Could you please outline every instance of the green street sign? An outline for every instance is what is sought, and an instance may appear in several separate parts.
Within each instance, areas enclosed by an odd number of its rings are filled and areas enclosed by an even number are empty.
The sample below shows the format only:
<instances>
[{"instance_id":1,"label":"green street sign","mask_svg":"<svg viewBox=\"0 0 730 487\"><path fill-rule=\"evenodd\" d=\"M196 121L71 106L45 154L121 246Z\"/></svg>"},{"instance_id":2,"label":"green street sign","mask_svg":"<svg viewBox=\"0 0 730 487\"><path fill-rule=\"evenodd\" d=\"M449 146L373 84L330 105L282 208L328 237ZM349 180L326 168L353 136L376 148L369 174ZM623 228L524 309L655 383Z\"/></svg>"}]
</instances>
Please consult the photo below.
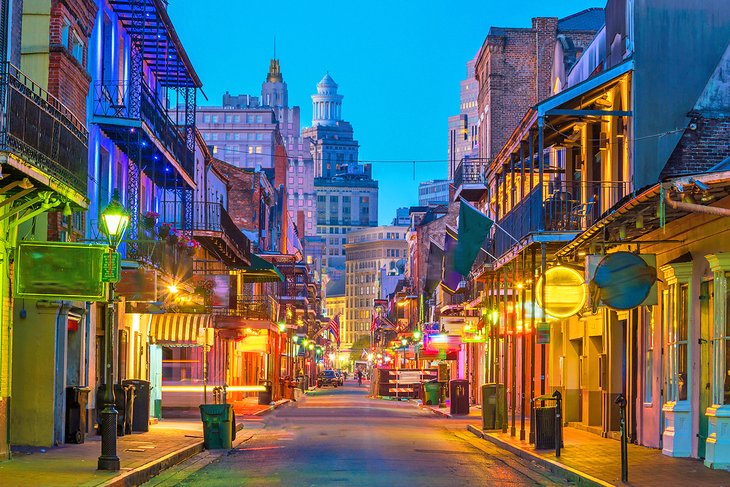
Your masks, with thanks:
<instances>
[{"instance_id":1,"label":"green street sign","mask_svg":"<svg viewBox=\"0 0 730 487\"><path fill-rule=\"evenodd\" d=\"M121 258L119 252L109 253L108 252L102 255L102 263L101 268L102 270L101 281L107 283L116 283L120 281L121 268L120 267Z\"/></svg>"},{"instance_id":2,"label":"green street sign","mask_svg":"<svg viewBox=\"0 0 730 487\"><path fill-rule=\"evenodd\" d=\"M547 322L541 322L536 325L536 344L550 344L550 324Z\"/></svg>"}]
</instances>

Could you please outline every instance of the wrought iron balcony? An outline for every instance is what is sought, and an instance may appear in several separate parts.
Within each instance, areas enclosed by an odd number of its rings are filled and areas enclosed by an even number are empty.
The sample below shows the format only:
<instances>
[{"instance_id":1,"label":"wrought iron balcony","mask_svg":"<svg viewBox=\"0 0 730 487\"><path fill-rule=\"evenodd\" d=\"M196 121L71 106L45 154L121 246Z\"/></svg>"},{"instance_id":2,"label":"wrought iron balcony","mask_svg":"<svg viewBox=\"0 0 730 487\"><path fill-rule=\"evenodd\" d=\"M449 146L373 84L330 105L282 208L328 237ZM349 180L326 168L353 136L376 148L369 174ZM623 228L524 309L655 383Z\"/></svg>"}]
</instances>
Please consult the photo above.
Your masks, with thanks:
<instances>
[{"instance_id":1,"label":"wrought iron balcony","mask_svg":"<svg viewBox=\"0 0 730 487\"><path fill-rule=\"evenodd\" d=\"M175 178L170 172L168 164L185 173L190 179L194 178L194 147L188 143L184 128L175 124L168 114L162 99L143 81L136 90L131 82L105 81L95 84L93 110L94 122L99 124L107 135L133 160L144 161L145 172L159 185L167 187L171 186Z\"/></svg>"},{"instance_id":2,"label":"wrought iron balcony","mask_svg":"<svg viewBox=\"0 0 730 487\"><path fill-rule=\"evenodd\" d=\"M0 150L10 152L29 165L34 167L52 180L56 180L78 192L85 199L87 191L88 165L88 133L84 125L58 100L31 80L16 67L9 63L0 63L0 99L3 115L0 125Z\"/></svg>"},{"instance_id":3,"label":"wrought iron balcony","mask_svg":"<svg viewBox=\"0 0 730 487\"><path fill-rule=\"evenodd\" d=\"M230 316L247 320L268 321L272 323L276 323L278 319L279 305L278 301L274 298L270 296L265 296L253 297L246 295L238 295L235 300L236 304L236 308L226 308L214 309L214 314L225 316Z\"/></svg>"},{"instance_id":4,"label":"wrought iron balcony","mask_svg":"<svg viewBox=\"0 0 730 487\"><path fill-rule=\"evenodd\" d=\"M160 203L160 222L178 229L190 229L193 233L193 237L214 255L218 256L225 264L231 267L244 267L251 264L251 242L237 227L221 203L196 202L191 204L192 215L184 215L186 206L182 201L174 202L166 201ZM193 219L189 226L187 219Z\"/></svg>"},{"instance_id":5,"label":"wrought iron balcony","mask_svg":"<svg viewBox=\"0 0 730 487\"><path fill-rule=\"evenodd\" d=\"M552 182L545 183L542 188L542 199L539 185L535 186L526 196L497 221L504 231L498 230L494 233L495 256L500 257L516 244L513 238L519 241L533 233L546 232L554 234L579 233L594 224L601 216L629 193L630 183L609 181L560 183Z\"/></svg>"},{"instance_id":6,"label":"wrought iron balcony","mask_svg":"<svg viewBox=\"0 0 730 487\"><path fill-rule=\"evenodd\" d=\"M179 246L170 240L157 240L150 239L136 241L136 248L133 252L128 250L127 254L127 258L134 260L144 265L158 270L166 274L175 282L185 282L192 278L193 274L192 270L193 266L192 253L187 249Z\"/></svg>"},{"instance_id":7,"label":"wrought iron balcony","mask_svg":"<svg viewBox=\"0 0 730 487\"><path fill-rule=\"evenodd\" d=\"M455 198L462 197L469 201L477 201L486 189L484 178L484 171L488 161L482 160L477 160L465 158L461 160L454 172L454 176Z\"/></svg>"}]
</instances>

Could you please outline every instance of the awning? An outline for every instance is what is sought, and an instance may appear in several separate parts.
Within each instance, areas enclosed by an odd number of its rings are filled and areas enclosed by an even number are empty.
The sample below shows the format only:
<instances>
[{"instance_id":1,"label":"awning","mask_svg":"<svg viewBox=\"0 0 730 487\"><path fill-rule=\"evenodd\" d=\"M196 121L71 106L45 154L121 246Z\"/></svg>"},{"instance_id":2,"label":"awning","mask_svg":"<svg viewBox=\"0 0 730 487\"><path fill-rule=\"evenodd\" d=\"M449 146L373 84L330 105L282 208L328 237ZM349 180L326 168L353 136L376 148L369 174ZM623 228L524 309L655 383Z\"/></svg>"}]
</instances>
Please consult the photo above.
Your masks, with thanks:
<instances>
[{"instance_id":1,"label":"awning","mask_svg":"<svg viewBox=\"0 0 730 487\"><path fill-rule=\"evenodd\" d=\"M284 280L283 276L276 266L269 262L254 254L251 254L251 265L241 270L243 282L279 282Z\"/></svg>"},{"instance_id":2,"label":"awning","mask_svg":"<svg viewBox=\"0 0 730 487\"><path fill-rule=\"evenodd\" d=\"M150 330L149 335L156 344L171 347L184 347L201 346L198 342L198 336L201 334L200 329L209 327L211 315L207 314L177 313L167 313L160 315L153 315L150 325Z\"/></svg>"}]
</instances>

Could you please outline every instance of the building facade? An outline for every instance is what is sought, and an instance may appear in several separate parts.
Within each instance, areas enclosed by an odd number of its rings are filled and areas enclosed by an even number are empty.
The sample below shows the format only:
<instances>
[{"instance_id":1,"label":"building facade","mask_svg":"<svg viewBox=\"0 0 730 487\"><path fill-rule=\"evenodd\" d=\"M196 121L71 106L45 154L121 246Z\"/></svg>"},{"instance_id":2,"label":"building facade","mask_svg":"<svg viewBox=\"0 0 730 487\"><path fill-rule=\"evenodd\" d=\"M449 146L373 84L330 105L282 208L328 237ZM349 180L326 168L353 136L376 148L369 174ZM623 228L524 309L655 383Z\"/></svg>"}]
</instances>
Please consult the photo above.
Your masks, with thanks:
<instances>
[{"instance_id":1,"label":"building facade","mask_svg":"<svg viewBox=\"0 0 730 487\"><path fill-rule=\"evenodd\" d=\"M381 270L385 269L386 275L403 275L407 254L406 227L390 226L379 226L351 232L347 235L345 287L346 303L346 320L347 326L344 331L349 347L360 337L368 337L370 333L373 306L376 299L381 299Z\"/></svg>"},{"instance_id":2,"label":"building facade","mask_svg":"<svg viewBox=\"0 0 730 487\"><path fill-rule=\"evenodd\" d=\"M448 178L452 181L457 164L464 158L478 158L478 152L478 111L477 102L478 86L475 76L476 57L466 63L466 78L460 82L460 114L449 117L448 122Z\"/></svg>"},{"instance_id":3,"label":"building facade","mask_svg":"<svg viewBox=\"0 0 730 487\"><path fill-rule=\"evenodd\" d=\"M449 203L451 180L432 180L419 183L418 196L418 206L425 206L439 204L445 204Z\"/></svg>"},{"instance_id":4,"label":"building facade","mask_svg":"<svg viewBox=\"0 0 730 487\"><path fill-rule=\"evenodd\" d=\"M266 79L261 88L261 96L224 94L221 107L198 107L198 124L207 144L214 147L213 151L216 157L237 167L254 169L258 167L266 169L275 167L277 157L284 157L287 162L287 203L290 215L298 223L303 217L301 232L305 235L316 235L315 215L316 207L314 195L314 168L308 139L301 136L299 106L289 106L287 85L283 78L278 59L272 59Z\"/></svg>"}]
</instances>

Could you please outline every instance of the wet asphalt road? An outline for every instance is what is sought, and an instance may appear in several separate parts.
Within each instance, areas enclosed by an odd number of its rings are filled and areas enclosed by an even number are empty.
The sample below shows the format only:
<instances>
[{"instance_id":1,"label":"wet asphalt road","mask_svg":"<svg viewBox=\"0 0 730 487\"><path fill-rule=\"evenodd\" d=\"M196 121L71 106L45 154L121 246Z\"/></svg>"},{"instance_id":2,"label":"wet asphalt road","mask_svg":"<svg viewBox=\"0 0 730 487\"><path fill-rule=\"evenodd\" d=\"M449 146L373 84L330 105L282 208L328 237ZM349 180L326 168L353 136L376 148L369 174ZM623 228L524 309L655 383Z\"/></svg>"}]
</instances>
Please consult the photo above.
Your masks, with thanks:
<instances>
[{"instance_id":1,"label":"wet asphalt road","mask_svg":"<svg viewBox=\"0 0 730 487\"><path fill-rule=\"evenodd\" d=\"M493 486L560 485L560 480L472 435L465 428L469 420L448 419L420 409L412 403L369 399L365 386L358 388L357 383L350 382L343 388L329 388L311 393L303 400L281 408L266 416L245 421L244 429L239 432L246 440L229 453L183 479L177 476L176 485L235 486L437 486L488 485Z\"/></svg>"}]
</instances>

